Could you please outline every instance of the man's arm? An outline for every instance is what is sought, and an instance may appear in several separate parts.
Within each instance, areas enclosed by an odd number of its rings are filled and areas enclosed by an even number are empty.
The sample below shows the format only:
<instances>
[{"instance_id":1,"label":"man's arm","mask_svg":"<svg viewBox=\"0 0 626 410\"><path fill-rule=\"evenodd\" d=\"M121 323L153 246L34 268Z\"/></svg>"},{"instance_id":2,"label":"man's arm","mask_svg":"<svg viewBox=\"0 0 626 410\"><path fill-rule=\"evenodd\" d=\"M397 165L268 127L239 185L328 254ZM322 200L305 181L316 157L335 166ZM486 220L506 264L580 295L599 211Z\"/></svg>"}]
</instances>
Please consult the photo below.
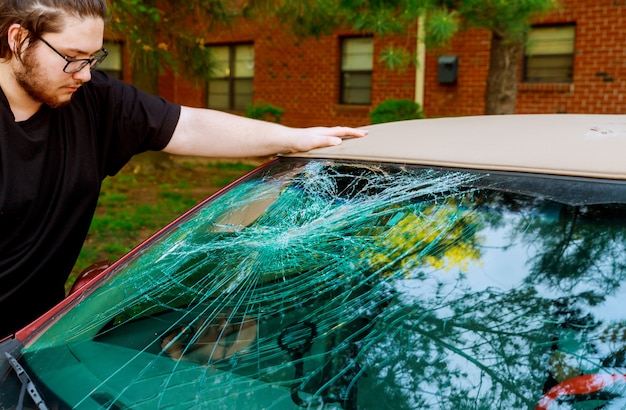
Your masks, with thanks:
<instances>
[{"instance_id":1,"label":"man's arm","mask_svg":"<svg viewBox=\"0 0 626 410\"><path fill-rule=\"evenodd\" d=\"M347 127L330 127L292 128L273 123L251 119L213 110L186 107L182 107L180 118L171 140L163 151L173 154L223 158L232 157L247 157L264 156L282 153L306 151L319 147L337 145L341 143L343 137L363 137L368 131Z\"/></svg>"}]
</instances>

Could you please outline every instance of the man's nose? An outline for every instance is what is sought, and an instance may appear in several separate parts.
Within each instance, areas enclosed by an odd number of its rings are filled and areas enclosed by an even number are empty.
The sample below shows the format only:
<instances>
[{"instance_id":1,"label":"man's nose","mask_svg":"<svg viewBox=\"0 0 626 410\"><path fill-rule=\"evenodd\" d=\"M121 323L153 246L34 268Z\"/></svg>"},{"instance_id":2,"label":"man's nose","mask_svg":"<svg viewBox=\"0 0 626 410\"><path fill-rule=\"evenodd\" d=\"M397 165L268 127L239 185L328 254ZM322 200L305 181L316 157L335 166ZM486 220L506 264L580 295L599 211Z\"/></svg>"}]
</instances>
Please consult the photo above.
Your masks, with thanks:
<instances>
[{"instance_id":1,"label":"man's nose","mask_svg":"<svg viewBox=\"0 0 626 410\"><path fill-rule=\"evenodd\" d=\"M72 75L75 79L82 81L83 83L87 82L91 80L91 69L89 65L84 66L81 70L77 72Z\"/></svg>"}]
</instances>

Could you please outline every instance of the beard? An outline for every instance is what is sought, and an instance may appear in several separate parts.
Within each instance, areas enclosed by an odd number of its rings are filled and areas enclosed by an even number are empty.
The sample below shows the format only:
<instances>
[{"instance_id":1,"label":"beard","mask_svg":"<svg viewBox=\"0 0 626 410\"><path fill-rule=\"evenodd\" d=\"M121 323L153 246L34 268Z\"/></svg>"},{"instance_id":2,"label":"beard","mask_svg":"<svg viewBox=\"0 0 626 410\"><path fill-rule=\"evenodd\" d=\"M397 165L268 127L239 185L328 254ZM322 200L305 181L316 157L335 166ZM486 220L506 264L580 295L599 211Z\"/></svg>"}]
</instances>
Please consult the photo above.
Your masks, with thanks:
<instances>
[{"instance_id":1,"label":"beard","mask_svg":"<svg viewBox=\"0 0 626 410\"><path fill-rule=\"evenodd\" d=\"M22 58L21 70L16 70L14 73L17 84L34 100L47 105L52 108L58 108L67 105L71 100L71 96L62 99L58 94L53 93L54 89L49 86L49 81L45 75L45 71L36 60L32 52L27 51Z\"/></svg>"}]
</instances>

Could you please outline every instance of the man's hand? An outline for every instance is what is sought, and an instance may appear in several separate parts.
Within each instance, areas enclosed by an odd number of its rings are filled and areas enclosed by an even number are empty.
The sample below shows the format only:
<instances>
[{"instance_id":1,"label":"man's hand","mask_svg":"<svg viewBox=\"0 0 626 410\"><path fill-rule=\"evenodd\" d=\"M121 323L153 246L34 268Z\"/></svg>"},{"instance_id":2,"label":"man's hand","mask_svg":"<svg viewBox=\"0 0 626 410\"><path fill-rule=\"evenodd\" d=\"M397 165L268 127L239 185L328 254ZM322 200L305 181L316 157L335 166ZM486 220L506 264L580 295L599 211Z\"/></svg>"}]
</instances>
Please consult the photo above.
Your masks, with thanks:
<instances>
[{"instance_id":1,"label":"man's hand","mask_svg":"<svg viewBox=\"0 0 626 410\"><path fill-rule=\"evenodd\" d=\"M292 128L293 136L293 146L283 153L292 152L301 152L308 151L315 148L338 145L342 143L343 139L356 138L361 138L368 134L366 130L347 127L337 126L335 127L322 127L300 128Z\"/></svg>"}]
</instances>

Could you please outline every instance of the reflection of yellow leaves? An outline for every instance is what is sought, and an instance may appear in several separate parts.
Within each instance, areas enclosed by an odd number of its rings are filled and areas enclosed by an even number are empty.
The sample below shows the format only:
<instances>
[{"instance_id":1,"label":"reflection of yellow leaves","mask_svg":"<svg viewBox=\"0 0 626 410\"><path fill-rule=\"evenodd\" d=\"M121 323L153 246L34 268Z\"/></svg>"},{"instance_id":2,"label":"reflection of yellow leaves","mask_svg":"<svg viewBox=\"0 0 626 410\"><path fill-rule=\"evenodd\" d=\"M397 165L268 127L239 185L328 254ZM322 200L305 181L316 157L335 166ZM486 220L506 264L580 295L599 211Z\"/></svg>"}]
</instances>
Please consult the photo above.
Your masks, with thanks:
<instances>
[{"instance_id":1,"label":"reflection of yellow leaves","mask_svg":"<svg viewBox=\"0 0 626 410\"><path fill-rule=\"evenodd\" d=\"M623 348L623 345L626 345L626 323L616 323L603 330L599 338L604 343L616 344Z\"/></svg>"},{"instance_id":2,"label":"reflection of yellow leaves","mask_svg":"<svg viewBox=\"0 0 626 410\"><path fill-rule=\"evenodd\" d=\"M552 375L557 382L562 382L578 375L580 375L580 369L571 365L570 361L572 360L572 357L563 352L559 351L555 351L552 355L549 360L548 367Z\"/></svg>"},{"instance_id":3,"label":"reflection of yellow leaves","mask_svg":"<svg viewBox=\"0 0 626 410\"><path fill-rule=\"evenodd\" d=\"M425 264L431 265L434 268L440 270L448 271L457 266L461 272L466 272L469 268L470 263L479 261L480 257L480 252L476 249L464 242L460 242L454 246L448 247L442 254L437 257L428 255L424 259Z\"/></svg>"},{"instance_id":4,"label":"reflection of yellow leaves","mask_svg":"<svg viewBox=\"0 0 626 410\"><path fill-rule=\"evenodd\" d=\"M445 204L435 204L417 213L404 213L400 217L392 218L392 223L374 244L375 253L370 258L372 264L380 268L384 265L399 263L403 268L429 265L436 269L447 271L457 266L462 272L467 271L471 263L479 261L481 255L477 245L479 240L476 236L480 222L476 214L468 210L461 209L452 200Z\"/></svg>"}]
</instances>

